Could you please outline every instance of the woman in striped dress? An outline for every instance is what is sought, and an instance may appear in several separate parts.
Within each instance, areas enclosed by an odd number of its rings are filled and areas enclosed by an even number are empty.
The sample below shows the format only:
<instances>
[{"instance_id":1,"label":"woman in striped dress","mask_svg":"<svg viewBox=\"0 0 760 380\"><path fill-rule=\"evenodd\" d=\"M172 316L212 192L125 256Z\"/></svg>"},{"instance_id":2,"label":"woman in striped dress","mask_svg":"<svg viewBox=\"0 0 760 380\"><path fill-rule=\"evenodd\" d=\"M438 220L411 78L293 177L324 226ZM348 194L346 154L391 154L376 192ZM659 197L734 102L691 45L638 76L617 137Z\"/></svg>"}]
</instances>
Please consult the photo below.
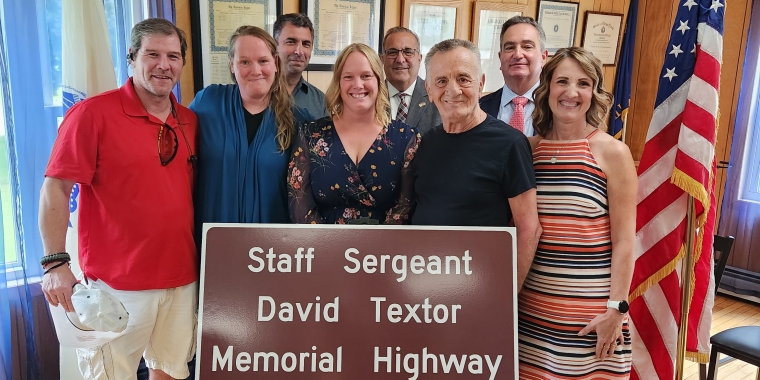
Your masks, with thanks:
<instances>
[{"instance_id":1,"label":"woman in striped dress","mask_svg":"<svg viewBox=\"0 0 760 380\"><path fill-rule=\"evenodd\" d=\"M604 89L601 63L583 48L574 47L561 50L543 67L540 84L534 95L536 106L532 121L538 135L531 138L537 183L538 212L543 231L532 266L519 297L519 350L520 379L628 379L631 367L631 349L627 321L627 297L633 269L633 250L637 180L633 159L627 146L604 132L604 120L610 107L612 95Z\"/></svg>"}]
</instances>

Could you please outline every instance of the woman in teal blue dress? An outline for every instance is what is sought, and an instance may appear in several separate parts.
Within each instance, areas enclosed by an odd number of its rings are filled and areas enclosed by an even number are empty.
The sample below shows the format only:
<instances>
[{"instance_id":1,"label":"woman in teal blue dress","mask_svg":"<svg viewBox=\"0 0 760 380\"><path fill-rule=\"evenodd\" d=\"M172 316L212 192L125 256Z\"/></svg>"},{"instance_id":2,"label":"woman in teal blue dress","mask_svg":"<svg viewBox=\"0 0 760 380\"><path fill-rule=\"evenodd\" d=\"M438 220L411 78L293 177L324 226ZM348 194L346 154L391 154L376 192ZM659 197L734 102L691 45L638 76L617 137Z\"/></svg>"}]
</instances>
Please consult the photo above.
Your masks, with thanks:
<instances>
[{"instance_id":1,"label":"woman in teal blue dress","mask_svg":"<svg viewBox=\"0 0 760 380\"><path fill-rule=\"evenodd\" d=\"M398 121L391 121L387 110L390 106L380 58L366 45L357 43L348 46L341 52L336 61L332 80L326 93L326 103L331 116L303 125L293 149L289 170L288 183L291 221L298 223L351 223L360 219L373 220L379 223L400 224L408 223L413 189L409 164L417 150L420 138L416 129Z\"/></svg>"},{"instance_id":2,"label":"woman in teal blue dress","mask_svg":"<svg viewBox=\"0 0 760 380\"><path fill-rule=\"evenodd\" d=\"M231 37L229 47L230 71L235 84L208 86L197 94L190 107L199 117L199 161L195 201L197 233L203 223L288 223L286 175L292 143L295 139L296 127L311 119L306 111L295 108L284 79L282 64L278 58L274 39L263 29L253 26L240 26Z\"/></svg>"}]
</instances>

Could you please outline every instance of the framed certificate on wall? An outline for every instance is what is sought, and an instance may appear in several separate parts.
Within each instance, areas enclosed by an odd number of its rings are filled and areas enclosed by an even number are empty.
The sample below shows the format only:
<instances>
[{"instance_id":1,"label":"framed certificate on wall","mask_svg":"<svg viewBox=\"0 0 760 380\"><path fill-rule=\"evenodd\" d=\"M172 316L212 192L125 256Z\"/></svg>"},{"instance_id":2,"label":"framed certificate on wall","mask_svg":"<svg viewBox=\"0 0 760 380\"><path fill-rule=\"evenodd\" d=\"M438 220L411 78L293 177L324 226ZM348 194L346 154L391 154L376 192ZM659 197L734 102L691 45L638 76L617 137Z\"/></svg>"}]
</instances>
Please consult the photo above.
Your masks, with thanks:
<instances>
[{"instance_id":1,"label":"framed certificate on wall","mask_svg":"<svg viewBox=\"0 0 760 380\"><path fill-rule=\"evenodd\" d=\"M577 24L579 4L577 3L562 1L554 1L540 0L539 5L537 22L541 25L546 35L547 48L549 55L553 55L558 49L573 46L575 39L575 32Z\"/></svg>"},{"instance_id":2,"label":"framed certificate on wall","mask_svg":"<svg viewBox=\"0 0 760 380\"><path fill-rule=\"evenodd\" d=\"M312 20L315 30L312 56L307 71L330 71L338 55L344 48L352 43L361 42L380 52L382 41L382 35L384 28L384 16L385 0L301 0L301 12L305 14Z\"/></svg>"},{"instance_id":3,"label":"framed certificate on wall","mask_svg":"<svg viewBox=\"0 0 760 380\"><path fill-rule=\"evenodd\" d=\"M582 41L582 46L599 58L603 65L608 66L612 66L616 64L618 48L621 35L621 31L623 14L586 11Z\"/></svg>"},{"instance_id":4,"label":"framed certificate on wall","mask_svg":"<svg viewBox=\"0 0 760 380\"><path fill-rule=\"evenodd\" d=\"M473 8L472 34L473 38L472 41L478 46L481 56L481 65L486 78L484 89L484 93L489 93L497 90L504 85L503 77L500 67L499 53L501 46L501 29L503 24L512 17L524 15L527 9L527 5L500 3L481 1L475 1Z\"/></svg>"},{"instance_id":5,"label":"framed certificate on wall","mask_svg":"<svg viewBox=\"0 0 760 380\"><path fill-rule=\"evenodd\" d=\"M467 39L467 29L463 14L465 4L464 0L404 0L403 26L408 28L417 34L420 40L420 52L424 58L433 45L447 39L458 38ZM425 69L424 64L420 67L419 76L425 79Z\"/></svg>"},{"instance_id":6,"label":"framed certificate on wall","mask_svg":"<svg viewBox=\"0 0 760 380\"><path fill-rule=\"evenodd\" d=\"M196 92L209 84L223 84L232 83L229 66L228 50L229 38L238 27L245 25L251 25L260 27L271 34L274 23L278 15L282 14L282 0L194 0L191 4L191 22L193 29L201 32L192 34L193 48L193 61L195 69L194 81Z\"/></svg>"}]
</instances>

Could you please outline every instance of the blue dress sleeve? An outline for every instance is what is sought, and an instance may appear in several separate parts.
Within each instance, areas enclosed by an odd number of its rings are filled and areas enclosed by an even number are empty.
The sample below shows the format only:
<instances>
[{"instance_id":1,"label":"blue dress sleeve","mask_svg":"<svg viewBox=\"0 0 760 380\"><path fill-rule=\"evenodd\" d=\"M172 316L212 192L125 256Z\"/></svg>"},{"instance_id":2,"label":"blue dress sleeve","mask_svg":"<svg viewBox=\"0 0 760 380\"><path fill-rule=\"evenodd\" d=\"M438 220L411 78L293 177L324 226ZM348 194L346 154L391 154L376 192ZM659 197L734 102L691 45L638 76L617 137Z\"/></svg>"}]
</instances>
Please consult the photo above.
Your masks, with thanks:
<instances>
[{"instance_id":1,"label":"blue dress sleeve","mask_svg":"<svg viewBox=\"0 0 760 380\"><path fill-rule=\"evenodd\" d=\"M197 113L198 108L206 89L204 88L197 93L188 107L192 111Z\"/></svg>"}]
</instances>

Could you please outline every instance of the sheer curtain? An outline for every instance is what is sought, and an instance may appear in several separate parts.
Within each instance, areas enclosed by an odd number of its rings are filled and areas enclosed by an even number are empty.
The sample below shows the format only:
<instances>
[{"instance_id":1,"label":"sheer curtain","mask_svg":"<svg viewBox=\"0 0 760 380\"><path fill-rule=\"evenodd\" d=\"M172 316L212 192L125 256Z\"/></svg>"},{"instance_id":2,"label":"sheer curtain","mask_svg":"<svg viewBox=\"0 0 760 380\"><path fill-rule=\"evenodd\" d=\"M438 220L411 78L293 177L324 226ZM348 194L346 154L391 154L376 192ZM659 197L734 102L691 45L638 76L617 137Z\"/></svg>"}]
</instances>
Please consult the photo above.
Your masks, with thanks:
<instances>
[{"instance_id":1,"label":"sheer curtain","mask_svg":"<svg viewBox=\"0 0 760 380\"><path fill-rule=\"evenodd\" d=\"M9 46L6 42L7 31L14 26L10 18L21 17L17 22L24 22L24 16L29 16L19 7L8 6L2 8L2 17L0 17L0 92L2 92L5 133L7 141L9 155L10 179L12 194L0 194L0 197L12 197L14 208L13 212L15 220L18 245L16 260L10 264L5 261L5 244L1 245L0 268L0 380L21 379L41 379L40 367L35 340L34 312L31 287L27 279L29 265L34 265L35 257L27 257L27 247L23 242L25 227L22 205L30 200L29 194L22 194L21 179L19 175L19 156L28 153L22 143L29 135L17 136L16 118L14 118L13 95L11 87L10 69L17 63L10 60L10 53L16 50L13 46ZM31 38L37 38L36 32Z\"/></svg>"},{"instance_id":2,"label":"sheer curtain","mask_svg":"<svg viewBox=\"0 0 760 380\"><path fill-rule=\"evenodd\" d=\"M721 288L739 295L760 297L760 90L760 62L757 48L760 44L760 6L755 4L752 11L747 43L737 115L734 129L729 168L726 181L727 185L723 201L720 224L718 230L720 235L731 235L736 238L726 271L721 282Z\"/></svg>"},{"instance_id":3,"label":"sheer curtain","mask_svg":"<svg viewBox=\"0 0 760 380\"><path fill-rule=\"evenodd\" d=\"M23 257L18 260L22 263L19 268L9 268L5 260L5 252L4 235L0 234L0 276L0 380L9 380L14 378L14 374L22 371L18 353L13 351L16 346L11 338L13 325L12 321L17 320L13 314L20 313L25 324L24 329L33 335L34 328L31 318L27 318L31 313L31 292L25 276L25 267ZM2 104L11 104L7 54L4 41L3 21L0 17L0 91L3 99ZM13 135L13 120L11 110L5 108L4 113L7 139L9 147L13 148L15 144L15 139ZM27 378L39 378L39 372L36 360L30 360L23 370ZM36 358L34 343L26 346L25 355L30 358ZM0 200L11 195L0 192ZM20 283L12 281L14 277L19 277ZM4 227L0 217L0 230ZM2 202L0 202L0 216L2 213Z\"/></svg>"}]
</instances>

